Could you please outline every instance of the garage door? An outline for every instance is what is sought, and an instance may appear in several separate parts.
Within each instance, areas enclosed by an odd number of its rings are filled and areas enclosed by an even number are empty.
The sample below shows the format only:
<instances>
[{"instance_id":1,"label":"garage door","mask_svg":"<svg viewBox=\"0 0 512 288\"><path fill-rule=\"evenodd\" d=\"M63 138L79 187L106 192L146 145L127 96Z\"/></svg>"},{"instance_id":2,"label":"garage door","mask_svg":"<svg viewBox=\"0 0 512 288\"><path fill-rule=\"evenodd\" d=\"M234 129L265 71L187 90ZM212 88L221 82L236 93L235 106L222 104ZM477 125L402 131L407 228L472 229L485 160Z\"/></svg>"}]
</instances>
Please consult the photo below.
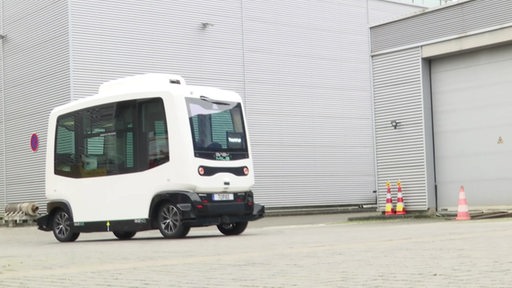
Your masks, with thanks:
<instances>
[{"instance_id":1,"label":"garage door","mask_svg":"<svg viewBox=\"0 0 512 288\"><path fill-rule=\"evenodd\" d=\"M456 210L459 187L464 185L470 209L479 209L505 207L512 207L512 46L503 46L444 58L432 61L431 69L436 178L437 188L437 202L439 210Z\"/></svg>"}]
</instances>

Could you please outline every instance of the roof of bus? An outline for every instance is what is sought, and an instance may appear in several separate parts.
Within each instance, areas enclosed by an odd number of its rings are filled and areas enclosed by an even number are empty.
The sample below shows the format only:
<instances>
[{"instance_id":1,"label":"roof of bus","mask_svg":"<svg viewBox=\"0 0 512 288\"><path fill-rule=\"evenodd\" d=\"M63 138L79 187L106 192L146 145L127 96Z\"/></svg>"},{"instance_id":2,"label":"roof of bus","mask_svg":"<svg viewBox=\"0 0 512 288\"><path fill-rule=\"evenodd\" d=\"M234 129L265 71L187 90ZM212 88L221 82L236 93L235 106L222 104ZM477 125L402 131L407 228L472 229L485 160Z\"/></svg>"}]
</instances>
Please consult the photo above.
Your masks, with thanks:
<instances>
[{"instance_id":1,"label":"roof of bus","mask_svg":"<svg viewBox=\"0 0 512 288\"><path fill-rule=\"evenodd\" d=\"M169 85L187 85L182 76L170 74L149 73L148 74L135 75L108 81L100 85L98 92L98 94L109 94L113 93L118 94L122 94L123 92L144 91L168 90Z\"/></svg>"},{"instance_id":2,"label":"roof of bus","mask_svg":"<svg viewBox=\"0 0 512 288\"><path fill-rule=\"evenodd\" d=\"M215 99L227 101L237 102L241 101L240 95L232 91L219 89L214 87L187 85L185 81L181 76L169 74L153 74L145 74L126 77L106 82L100 86L98 93L92 96L81 98L55 108L52 112L58 114L81 109L91 106L119 101L144 98L149 97L143 93L149 93L154 94L160 92L171 93L177 95L186 95L186 97L198 98L201 96L207 96Z\"/></svg>"}]
</instances>

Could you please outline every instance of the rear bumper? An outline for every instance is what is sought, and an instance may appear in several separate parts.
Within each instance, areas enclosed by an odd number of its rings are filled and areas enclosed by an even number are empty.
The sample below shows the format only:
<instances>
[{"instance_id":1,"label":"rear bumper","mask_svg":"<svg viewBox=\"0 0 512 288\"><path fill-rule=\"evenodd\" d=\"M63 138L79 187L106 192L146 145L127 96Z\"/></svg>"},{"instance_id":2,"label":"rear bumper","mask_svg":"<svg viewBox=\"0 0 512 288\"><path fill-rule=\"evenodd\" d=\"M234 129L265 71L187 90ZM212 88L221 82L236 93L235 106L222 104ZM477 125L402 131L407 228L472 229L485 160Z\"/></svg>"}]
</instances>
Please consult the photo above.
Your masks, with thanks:
<instances>
[{"instance_id":1,"label":"rear bumper","mask_svg":"<svg viewBox=\"0 0 512 288\"><path fill-rule=\"evenodd\" d=\"M253 212L249 211L249 213L240 213L243 211L239 211L236 206L226 206L208 207L210 208L208 212L199 213L195 213L191 211L190 213L184 213L184 218L183 222L192 227L197 226L204 226L226 224L244 222L255 221L264 217L265 213L265 206L258 204L254 204L252 211Z\"/></svg>"}]
</instances>

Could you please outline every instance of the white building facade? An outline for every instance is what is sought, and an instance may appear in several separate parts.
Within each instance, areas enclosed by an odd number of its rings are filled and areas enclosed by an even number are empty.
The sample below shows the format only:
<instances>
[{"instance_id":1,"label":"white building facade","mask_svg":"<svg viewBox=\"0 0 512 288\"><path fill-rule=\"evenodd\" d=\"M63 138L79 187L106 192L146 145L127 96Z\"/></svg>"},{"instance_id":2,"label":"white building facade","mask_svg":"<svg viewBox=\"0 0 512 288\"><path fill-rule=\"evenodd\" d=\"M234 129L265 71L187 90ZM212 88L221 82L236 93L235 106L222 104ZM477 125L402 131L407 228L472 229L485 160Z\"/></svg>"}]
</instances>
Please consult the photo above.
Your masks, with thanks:
<instances>
[{"instance_id":1,"label":"white building facade","mask_svg":"<svg viewBox=\"0 0 512 288\"><path fill-rule=\"evenodd\" d=\"M336 0L264 1L231 0L227 1L140 1L104 0L32 1L3 0L0 7L2 44L1 56L0 133L0 208L10 203L31 202L44 203L44 153L46 142L47 117L52 108L70 101L95 94L100 84L109 80L141 73L170 73L182 75L188 83L213 86L236 91L244 98L253 147L256 173L256 200L268 207L277 207L373 204L376 200L376 187L369 30L369 23L418 10L418 7L385 1Z\"/></svg>"}]
</instances>

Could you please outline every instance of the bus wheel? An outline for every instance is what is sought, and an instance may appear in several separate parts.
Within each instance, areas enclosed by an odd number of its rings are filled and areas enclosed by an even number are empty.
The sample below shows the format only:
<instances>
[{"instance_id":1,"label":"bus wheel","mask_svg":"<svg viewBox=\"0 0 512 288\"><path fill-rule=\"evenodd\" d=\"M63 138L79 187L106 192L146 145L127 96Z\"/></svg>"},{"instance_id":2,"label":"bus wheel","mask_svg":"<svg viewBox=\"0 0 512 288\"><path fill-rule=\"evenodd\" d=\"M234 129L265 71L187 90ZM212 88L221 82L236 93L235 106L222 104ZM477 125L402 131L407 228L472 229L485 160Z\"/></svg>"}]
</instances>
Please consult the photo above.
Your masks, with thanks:
<instances>
[{"instance_id":1,"label":"bus wheel","mask_svg":"<svg viewBox=\"0 0 512 288\"><path fill-rule=\"evenodd\" d=\"M242 233L246 228L248 224L247 220L244 222L240 222L227 224L223 224L217 225L218 230L225 235L231 236L232 235L238 235Z\"/></svg>"},{"instance_id":2,"label":"bus wheel","mask_svg":"<svg viewBox=\"0 0 512 288\"><path fill-rule=\"evenodd\" d=\"M185 225L182 221L182 216L180 210L173 204L169 202L166 202L159 206L157 217L158 225L159 229L164 238L183 238L189 233L190 227Z\"/></svg>"},{"instance_id":3,"label":"bus wheel","mask_svg":"<svg viewBox=\"0 0 512 288\"><path fill-rule=\"evenodd\" d=\"M63 242L73 242L79 237L80 233L71 231L71 218L68 212L62 209L59 209L54 213L52 221L52 228L54 236L58 241Z\"/></svg>"},{"instance_id":4,"label":"bus wheel","mask_svg":"<svg viewBox=\"0 0 512 288\"><path fill-rule=\"evenodd\" d=\"M132 238L133 238L136 233L137 232L131 231L113 231L113 234L120 240L128 240Z\"/></svg>"}]
</instances>

